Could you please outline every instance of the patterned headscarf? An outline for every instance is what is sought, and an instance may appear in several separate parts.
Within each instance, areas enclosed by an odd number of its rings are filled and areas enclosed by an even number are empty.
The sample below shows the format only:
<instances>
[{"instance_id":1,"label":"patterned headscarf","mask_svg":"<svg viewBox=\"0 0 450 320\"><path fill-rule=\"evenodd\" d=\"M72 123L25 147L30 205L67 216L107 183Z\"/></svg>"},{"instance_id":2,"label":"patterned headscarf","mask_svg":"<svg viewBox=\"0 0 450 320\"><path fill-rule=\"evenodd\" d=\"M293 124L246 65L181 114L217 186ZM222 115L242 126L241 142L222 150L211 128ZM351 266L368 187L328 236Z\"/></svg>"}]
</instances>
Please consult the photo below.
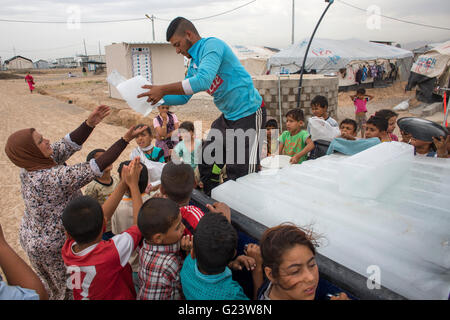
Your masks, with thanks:
<instances>
[{"instance_id":1,"label":"patterned headscarf","mask_svg":"<svg viewBox=\"0 0 450 320\"><path fill-rule=\"evenodd\" d=\"M52 158L44 156L34 141L32 134L35 130L34 127L17 131L9 136L5 147L5 151L8 157L15 165L28 171L33 171L51 168L56 165L55 161Z\"/></svg>"}]
</instances>

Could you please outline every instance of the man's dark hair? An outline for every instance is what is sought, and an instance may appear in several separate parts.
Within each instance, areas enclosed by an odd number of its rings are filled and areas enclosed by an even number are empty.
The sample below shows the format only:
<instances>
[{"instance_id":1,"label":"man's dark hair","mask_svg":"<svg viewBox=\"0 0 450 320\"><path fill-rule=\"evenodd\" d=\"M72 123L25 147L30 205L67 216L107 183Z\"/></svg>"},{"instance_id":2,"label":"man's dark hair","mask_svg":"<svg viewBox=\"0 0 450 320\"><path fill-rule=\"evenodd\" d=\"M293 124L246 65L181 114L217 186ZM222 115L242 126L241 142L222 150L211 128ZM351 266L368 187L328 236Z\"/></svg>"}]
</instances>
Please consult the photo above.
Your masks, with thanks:
<instances>
[{"instance_id":1,"label":"man's dark hair","mask_svg":"<svg viewBox=\"0 0 450 320\"><path fill-rule=\"evenodd\" d=\"M165 234L176 220L180 213L177 203L167 198L151 198L144 202L138 214L137 225L144 238L150 241L153 235L160 233Z\"/></svg>"},{"instance_id":2,"label":"man's dark hair","mask_svg":"<svg viewBox=\"0 0 450 320\"><path fill-rule=\"evenodd\" d=\"M86 244L95 240L102 231L103 223L103 213L102 208L98 201L88 196L82 196L76 198L69 202L69 203L64 210L62 216L62 222L65 229L70 236L79 244Z\"/></svg>"},{"instance_id":3,"label":"man's dark hair","mask_svg":"<svg viewBox=\"0 0 450 320\"><path fill-rule=\"evenodd\" d=\"M138 184L139 188L140 193L144 193L146 188L148 185L148 172L147 167L143 164L141 162L142 168L142 169L140 173ZM123 168L125 165L129 165L131 161L129 160L127 161L121 162L118 169L119 177L121 177L121 175Z\"/></svg>"},{"instance_id":4,"label":"man's dark hair","mask_svg":"<svg viewBox=\"0 0 450 320\"><path fill-rule=\"evenodd\" d=\"M225 268L233 258L235 254L238 242L237 232L225 217L219 213L208 213L202 217L198 224L193 237L193 247L199 269L208 274L218 274L224 271Z\"/></svg>"},{"instance_id":5,"label":"man's dark hair","mask_svg":"<svg viewBox=\"0 0 450 320\"><path fill-rule=\"evenodd\" d=\"M194 177L194 172L192 168L189 164L183 163L175 164L172 160L163 167L161 175L161 186L169 198L178 203L186 200L190 198L194 185L195 178Z\"/></svg>"},{"instance_id":6,"label":"man's dark hair","mask_svg":"<svg viewBox=\"0 0 450 320\"><path fill-rule=\"evenodd\" d=\"M278 129L278 124L276 120L274 119L271 119L267 120L267 121L265 125L265 128L269 127L273 127L277 129Z\"/></svg>"},{"instance_id":7,"label":"man's dark hair","mask_svg":"<svg viewBox=\"0 0 450 320\"><path fill-rule=\"evenodd\" d=\"M98 148L100 149L95 149L90 152L89 153L87 156L86 161L88 162L95 157L96 154L100 152L106 152L104 151L106 150Z\"/></svg>"},{"instance_id":8,"label":"man's dark hair","mask_svg":"<svg viewBox=\"0 0 450 320\"><path fill-rule=\"evenodd\" d=\"M367 91L363 88L358 88L356 92L358 94L363 94L363 96L366 92Z\"/></svg>"},{"instance_id":9,"label":"man's dark hair","mask_svg":"<svg viewBox=\"0 0 450 320\"><path fill-rule=\"evenodd\" d=\"M166 41L168 41L169 42L172 37L176 34L183 34L186 32L185 31L189 30L198 35L199 34L193 23L185 18L181 17L178 17L173 20L172 20L167 29L166 34Z\"/></svg>"},{"instance_id":10,"label":"man's dark hair","mask_svg":"<svg viewBox=\"0 0 450 320\"><path fill-rule=\"evenodd\" d=\"M183 129L190 132L194 132L195 128L194 129L194 124L190 121L185 121L180 124L179 129Z\"/></svg>"},{"instance_id":11,"label":"man's dark hair","mask_svg":"<svg viewBox=\"0 0 450 320\"><path fill-rule=\"evenodd\" d=\"M343 122L340 123L340 127L343 124L348 124L353 126L354 130L354 132L357 132L357 124L355 120L348 118L345 119L341 121Z\"/></svg>"},{"instance_id":12,"label":"man's dark hair","mask_svg":"<svg viewBox=\"0 0 450 320\"><path fill-rule=\"evenodd\" d=\"M378 116L372 116L367 120L366 124L371 124L375 126L378 130L383 131L387 131L388 127L388 121L386 118Z\"/></svg>"},{"instance_id":13,"label":"man's dark hair","mask_svg":"<svg viewBox=\"0 0 450 320\"><path fill-rule=\"evenodd\" d=\"M286 118L289 117L290 117L297 121L304 121L304 115L303 110L299 108L294 108L296 109L289 110L286 114Z\"/></svg>"},{"instance_id":14,"label":"man's dark hair","mask_svg":"<svg viewBox=\"0 0 450 320\"><path fill-rule=\"evenodd\" d=\"M323 108L328 108L328 101L326 97L319 95L318 95L314 97L311 102L311 106L315 105L319 106Z\"/></svg>"}]
</instances>

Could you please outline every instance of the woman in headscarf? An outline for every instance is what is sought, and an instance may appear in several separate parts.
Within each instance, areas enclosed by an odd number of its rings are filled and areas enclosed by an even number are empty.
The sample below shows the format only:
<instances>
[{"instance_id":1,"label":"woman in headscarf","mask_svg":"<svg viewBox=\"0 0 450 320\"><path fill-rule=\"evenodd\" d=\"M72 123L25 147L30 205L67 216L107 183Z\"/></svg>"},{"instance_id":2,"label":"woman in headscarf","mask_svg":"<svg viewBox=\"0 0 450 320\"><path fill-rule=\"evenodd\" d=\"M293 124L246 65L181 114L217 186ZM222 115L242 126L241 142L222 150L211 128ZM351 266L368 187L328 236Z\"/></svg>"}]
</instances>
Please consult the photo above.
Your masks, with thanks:
<instances>
[{"instance_id":1,"label":"woman in headscarf","mask_svg":"<svg viewBox=\"0 0 450 320\"><path fill-rule=\"evenodd\" d=\"M94 129L110 112L110 108L106 106L98 106L80 126L60 140L52 144L33 128L23 129L10 135L5 146L5 151L10 160L17 166L21 168L20 174L22 195L25 206L25 210L19 232L20 242L28 256L31 264L46 288L50 299L72 299L71 290L67 288L66 282L68 278L61 254L61 249L65 240L65 233L61 218L63 210L71 200L82 195L80 189L95 178L103 175L102 171L115 161L131 140L146 128L135 129L131 127L126 134L116 142L101 156L88 162L71 165L66 165L65 161L78 151Z\"/></svg>"}]
</instances>

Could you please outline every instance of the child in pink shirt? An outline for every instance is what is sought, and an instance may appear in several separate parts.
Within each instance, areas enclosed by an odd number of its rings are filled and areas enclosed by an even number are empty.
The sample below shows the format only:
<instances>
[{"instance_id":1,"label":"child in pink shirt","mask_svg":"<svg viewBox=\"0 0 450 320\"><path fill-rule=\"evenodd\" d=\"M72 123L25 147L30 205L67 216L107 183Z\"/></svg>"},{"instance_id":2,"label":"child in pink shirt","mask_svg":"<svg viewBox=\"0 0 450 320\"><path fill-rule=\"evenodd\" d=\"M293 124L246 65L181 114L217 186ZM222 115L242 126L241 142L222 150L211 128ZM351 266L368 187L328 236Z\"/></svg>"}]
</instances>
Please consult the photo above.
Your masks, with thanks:
<instances>
[{"instance_id":1,"label":"child in pink shirt","mask_svg":"<svg viewBox=\"0 0 450 320\"><path fill-rule=\"evenodd\" d=\"M366 92L364 88L360 88L356 91L356 95L351 95L350 97L352 100L355 106L355 119L357 123L358 126L357 131L361 130L361 137L364 138L365 132L366 115L367 111L366 105L368 101L373 99L374 97L370 95L366 95Z\"/></svg>"}]
</instances>

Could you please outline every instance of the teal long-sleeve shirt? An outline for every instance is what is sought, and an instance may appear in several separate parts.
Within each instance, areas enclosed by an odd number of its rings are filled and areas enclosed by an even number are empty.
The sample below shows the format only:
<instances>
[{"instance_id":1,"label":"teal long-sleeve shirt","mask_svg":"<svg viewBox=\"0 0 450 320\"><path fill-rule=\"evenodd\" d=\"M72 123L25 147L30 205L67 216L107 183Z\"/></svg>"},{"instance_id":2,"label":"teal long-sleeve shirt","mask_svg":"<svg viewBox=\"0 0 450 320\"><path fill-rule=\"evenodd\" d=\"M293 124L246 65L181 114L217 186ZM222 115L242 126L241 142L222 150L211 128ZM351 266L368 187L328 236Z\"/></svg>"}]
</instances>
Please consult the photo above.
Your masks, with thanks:
<instances>
[{"instance_id":1,"label":"teal long-sleeve shirt","mask_svg":"<svg viewBox=\"0 0 450 320\"><path fill-rule=\"evenodd\" d=\"M195 43L188 51L192 58L183 85L186 95L167 95L162 98L165 100L165 105L179 105L186 104L194 93L205 91L213 96L215 105L224 115L227 120L237 120L255 113L262 103L262 99L258 91L254 86L250 74L247 72L231 49L224 41L211 37L209 38L202 38Z\"/></svg>"}]
</instances>

